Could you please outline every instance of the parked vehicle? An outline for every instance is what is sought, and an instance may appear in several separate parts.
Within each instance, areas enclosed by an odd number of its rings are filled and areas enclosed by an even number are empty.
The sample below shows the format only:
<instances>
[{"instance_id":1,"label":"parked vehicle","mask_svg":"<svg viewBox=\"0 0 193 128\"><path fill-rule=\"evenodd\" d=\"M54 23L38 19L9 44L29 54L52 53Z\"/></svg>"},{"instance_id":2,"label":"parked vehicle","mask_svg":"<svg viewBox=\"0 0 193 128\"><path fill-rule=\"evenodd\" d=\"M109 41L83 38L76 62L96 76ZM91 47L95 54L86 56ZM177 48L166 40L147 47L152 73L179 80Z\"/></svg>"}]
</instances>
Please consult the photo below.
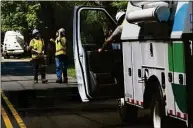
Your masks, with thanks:
<instances>
[{"instance_id":1,"label":"parked vehicle","mask_svg":"<svg viewBox=\"0 0 193 128\"><path fill-rule=\"evenodd\" d=\"M101 98L105 99L115 97L119 98L119 110L121 118L125 121L129 122L137 118L137 108L151 109L154 128L164 128L163 124L165 117L175 118L185 122L188 128L193 128L193 53L192 47L193 35L192 26L193 2L189 1L184 2L180 1L172 1L166 2L162 1L150 2L143 2L133 1L128 3L126 17L127 23L124 24L121 37L121 41L114 42L122 46L116 50L111 47L100 53L96 50L101 47L103 42L100 41L102 36L95 38L100 33L98 29L100 25L104 28L106 26L116 26L116 23L107 11L101 7L91 7L79 6L74 8L73 44L74 53L74 57L79 93L83 102L87 102ZM93 15L93 22L88 22L87 15ZM95 34L91 32L95 30Z\"/></svg>"},{"instance_id":2,"label":"parked vehicle","mask_svg":"<svg viewBox=\"0 0 193 128\"><path fill-rule=\"evenodd\" d=\"M21 56L24 52L24 36L20 33L16 31L7 31L5 34L4 38L3 47L3 55L5 58L9 58L11 55L14 56Z\"/></svg>"}]
</instances>

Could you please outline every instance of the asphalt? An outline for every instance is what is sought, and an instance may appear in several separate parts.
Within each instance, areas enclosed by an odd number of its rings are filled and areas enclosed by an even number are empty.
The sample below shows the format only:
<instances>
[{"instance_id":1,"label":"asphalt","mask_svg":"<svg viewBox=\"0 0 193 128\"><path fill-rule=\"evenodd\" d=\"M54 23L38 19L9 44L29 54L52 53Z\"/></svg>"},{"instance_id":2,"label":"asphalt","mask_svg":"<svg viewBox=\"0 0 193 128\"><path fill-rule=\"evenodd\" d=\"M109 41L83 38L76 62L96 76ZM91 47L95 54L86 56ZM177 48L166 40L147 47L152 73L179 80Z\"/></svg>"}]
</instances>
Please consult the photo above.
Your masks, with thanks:
<instances>
[{"instance_id":1,"label":"asphalt","mask_svg":"<svg viewBox=\"0 0 193 128\"><path fill-rule=\"evenodd\" d=\"M14 128L19 128L19 123L17 122L15 116L21 117L22 121L27 128L87 128L148 128L152 128L152 123L151 119L150 112L139 109L138 119L135 124L123 123L120 118L117 108L117 100L113 99L93 101L88 103L82 103L79 96L76 81L77 80L73 78L69 78L69 84L58 84L54 83L56 77L53 64L47 67L47 79L50 81L46 84L38 83L40 84L33 84L33 77L31 72L31 66L29 60L13 60L11 59L7 60L3 59L1 65L1 87L3 92L15 109L18 114L13 114L11 109L6 103L5 99L1 97L1 104L4 108ZM170 121L170 126L167 128L173 127L178 128L183 128L174 121ZM6 127L3 119L1 117L1 127L4 128Z\"/></svg>"}]
</instances>

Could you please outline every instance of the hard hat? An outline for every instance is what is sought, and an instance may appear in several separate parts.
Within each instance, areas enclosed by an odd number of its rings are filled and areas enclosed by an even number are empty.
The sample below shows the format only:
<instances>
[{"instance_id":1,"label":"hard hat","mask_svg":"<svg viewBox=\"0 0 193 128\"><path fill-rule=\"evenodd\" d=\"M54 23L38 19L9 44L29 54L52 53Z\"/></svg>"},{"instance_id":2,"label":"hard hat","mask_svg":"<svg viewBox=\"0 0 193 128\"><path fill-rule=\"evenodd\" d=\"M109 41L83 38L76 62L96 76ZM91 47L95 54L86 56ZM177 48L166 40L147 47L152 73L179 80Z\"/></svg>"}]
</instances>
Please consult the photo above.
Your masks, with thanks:
<instances>
[{"instance_id":1,"label":"hard hat","mask_svg":"<svg viewBox=\"0 0 193 128\"><path fill-rule=\"evenodd\" d=\"M116 15L116 19L118 23L122 16L124 16L126 13L123 11L119 11Z\"/></svg>"},{"instance_id":2,"label":"hard hat","mask_svg":"<svg viewBox=\"0 0 193 128\"><path fill-rule=\"evenodd\" d=\"M57 31L60 33L65 33L65 29L63 28L61 28Z\"/></svg>"},{"instance_id":3,"label":"hard hat","mask_svg":"<svg viewBox=\"0 0 193 128\"><path fill-rule=\"evenodd\" d=\"M59 35L58 31L56 31L56 37Z\"/></svg>"},{"instance_id":4,"label":"hard hat","mask_svg":"<svg viewBox=\"0 0 193 128\"><path fill-rule=\"evenodd\" d=\"M39 31L38 29L34 29L32 32L32 36L33 35L40 32Z\"/></svg>"}]
</instances>

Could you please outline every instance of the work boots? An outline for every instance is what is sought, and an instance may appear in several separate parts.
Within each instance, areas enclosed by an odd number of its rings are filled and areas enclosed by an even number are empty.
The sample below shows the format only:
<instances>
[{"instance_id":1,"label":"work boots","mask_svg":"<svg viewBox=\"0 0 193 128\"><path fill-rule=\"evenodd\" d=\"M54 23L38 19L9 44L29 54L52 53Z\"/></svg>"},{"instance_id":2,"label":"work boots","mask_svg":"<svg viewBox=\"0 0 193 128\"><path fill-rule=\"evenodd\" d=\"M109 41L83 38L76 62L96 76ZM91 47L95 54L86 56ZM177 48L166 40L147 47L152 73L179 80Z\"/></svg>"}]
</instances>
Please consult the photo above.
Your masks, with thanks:
<instances>
[{"instance_id":1,"label":"work boots","mask_svg":"<svg viewBox=\"0 0 193 128\"><path fill-rule=\"evenodd\" d=\"M42 83L47 83L49 81L46 79L42 79ZM34 84L37 84L38 82L39 81L35 79L34 82Z\"/></svg>"},{"instance_id":2,"label":"work boots","mask_svg":"<svg viewBox=\"0 0 193 128\"><path fill-rule=\"evenodd\" d=\"M56 83L62 83L62 80L58 79L57 78Z\"/></svg>"},{"instance_id":3,"label":"work boots","mask_svg":"<svg viewBox=\"0 0 193 128\"><path fill-rule=\"evenodd\" d=\"M64 78L62 82L62 78L61 80L59 79L56 80L56 83L68 83L68 78Z\"/></svg>"},{"instance_id":4,"label":"work boots","mask_svg":"<svg viewBox=\"0 0 193 128\"><path fill-rule=\"evenodd\" d=\"M68 83L68 78L66 78L68 77L64 78L63 83Z\"/></svg>"},{"instance_id":5,"label":"work boots","mask_svg":"<svg viewBox=\"0 0 193 128\"><path fill-rule=\"evenodd\" d=\"M34 84L37 84L38 82L38 80L34 80Z\"/></svg>"},{"instance_id":6,"label":"work boots","mask_svg":"<svg viewBox=\"0 0 193 128\"><path fill-rule=\"evenodd\" d=\"M46 79L42 79L42 83L47 83L49 81Z\"/></svg>"}]
</instances>

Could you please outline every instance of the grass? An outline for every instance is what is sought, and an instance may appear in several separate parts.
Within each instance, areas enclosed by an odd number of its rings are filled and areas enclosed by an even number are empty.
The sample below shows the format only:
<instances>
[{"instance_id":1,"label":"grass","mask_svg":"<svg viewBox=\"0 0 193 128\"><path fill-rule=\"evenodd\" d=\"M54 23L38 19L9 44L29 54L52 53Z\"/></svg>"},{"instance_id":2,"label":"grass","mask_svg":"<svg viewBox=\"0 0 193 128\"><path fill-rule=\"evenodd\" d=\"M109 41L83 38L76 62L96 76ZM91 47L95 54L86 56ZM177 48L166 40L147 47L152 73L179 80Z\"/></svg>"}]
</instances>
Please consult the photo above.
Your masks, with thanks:
<instances>
[{"instance_id":1,"label":"grass","mask_svg":"<svg viewBox=\"0 0 193 128\"><path fill-rule=\"evenodd\" d=\"M75 78L76 76L75 68L71 66L67 68L69 69L67 70L68 76Z\"/></svg>"}]
</instances>

